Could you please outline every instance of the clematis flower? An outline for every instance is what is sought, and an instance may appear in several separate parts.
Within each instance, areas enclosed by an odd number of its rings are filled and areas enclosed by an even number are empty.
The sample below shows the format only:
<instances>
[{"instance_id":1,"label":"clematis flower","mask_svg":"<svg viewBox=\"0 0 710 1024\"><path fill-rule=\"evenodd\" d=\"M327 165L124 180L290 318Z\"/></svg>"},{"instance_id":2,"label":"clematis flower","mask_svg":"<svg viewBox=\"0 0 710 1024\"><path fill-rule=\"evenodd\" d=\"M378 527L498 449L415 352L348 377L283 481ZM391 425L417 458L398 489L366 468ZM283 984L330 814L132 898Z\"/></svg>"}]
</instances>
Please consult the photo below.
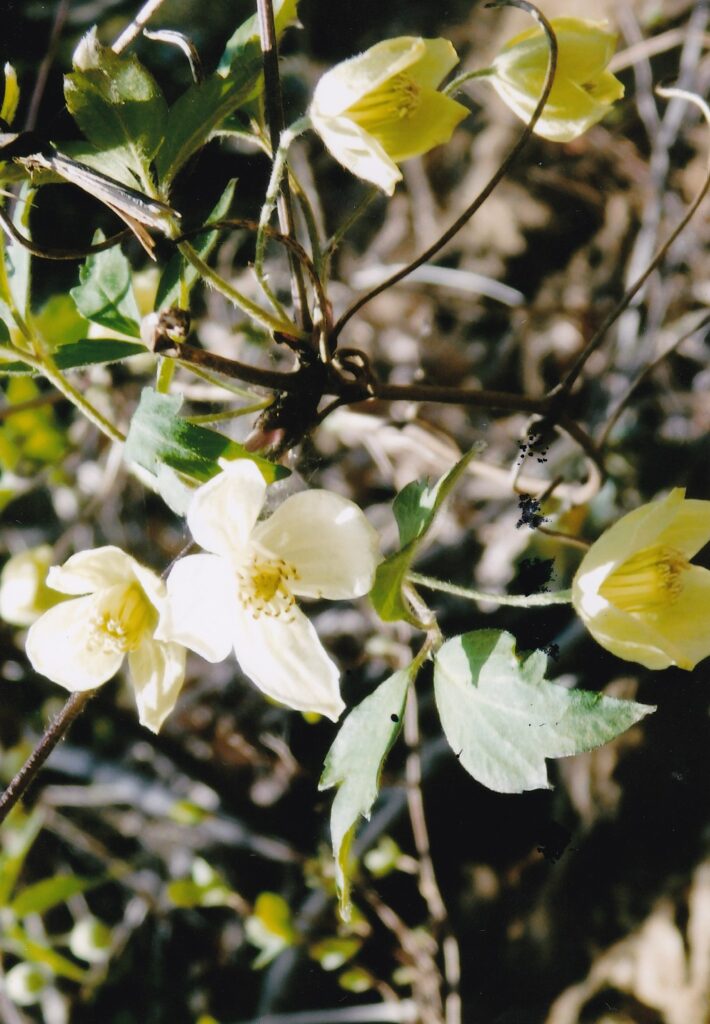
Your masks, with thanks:
<instances>
[{"instance_id":1,"label":"clematis flower","mask_svg":"<svg viewBox=\"0 0 710 1024\"><path fill-rule=\"evenodd\" d=\"M458 61L456 52L449 40L400 37L378 43L363 53L339 64L323 75L317 84L309 113L312 124L335 159L357 176L371 182L390 195L402 176L397 164L448 141L457 125L469 112L466 107L437 91L437 87Z\"/></svg>"},{"instance_id":2,"label":"clematis flower","mask_svg":"<svg viewBox=\"0 0 710 1024\"><path fill-rule=\"evenodd\" d=\"M605 30L606 23L570 17L561 17L550 20L558 42L558 64L551 92L542 114L534 129L535 134L554 142L570 142L603 118L615 101L624 96L624 86L606 67L614 52L617 36ZM489 79L503 101L522 120L529 122L543 90L549 54L547 39L541 28L533 28L511 39L493 62Z\"/></svg>"},{"instance_id":3,"label":"clematis flower","mask_svg":"<svg viewBox=\"0 0 710 1024\"><path fill-rule=\"evenodd\" d=\"M650 669L659 669L674 665L690 670L710 653L710 570L690 564L689 560L710 540L710 501L684 499L684 489L673 490L665 499L644 505L621 518L595 542L585 556L573 581L572 600L575 609L598 643L619 657L639 663Z\"/></svg>"},{"instance_id":4,"label":"clematis flower","mask_svg":"<svg viewBox=\"0 0 710 1024\"><path fill-rule=\"evenodd\" d=\"M157 634L185 645L213 663L224 659L233 647L242 670L268 697L297 710L318 712L336 721L344 707L339 692L339 672L322 646L311 623L295 603L296 597L340 599L360 597L370 591L379 557L377 535L355 503L327 491L311 490L292 495L268 518L257 523L267 490L260 471L248 459L225 463L224 471L196 491L186 516L194 539L209 553L186 556L176 563L168 579L168 609Z\"/></svg>"},{"instance_id":5,"label":"clematis flower","mask_svg":"<svg viewBox=\"0 0 710 1024\"><path fill-rule=\"evenodd\" d=\"M51 567L47 579L48 585L61 593L75 596L46 612L30 627L25 648L35 670L73 692L93 689L113 677L127 658L141 723L156 733L175 703L184 679L185 650L177 644L158 641L154 635L165 600L166 586L156 575L118 548L108 546L75 554L62 566Z\"/></svg>"},{"instance_id":6,"label":"clematis flower","mask_svg":"<svg viewBox=\"0 0 710 1024\"><path fill-rule=\"evenodd\" d=\"M5 564L0 575L0 618L16 626L25 627L31 625L46 611L61 600L60 595L48 588L45 581L53 558L52 549L49 545L40 545L12 555Z\"/></svg>"}]
</instances>

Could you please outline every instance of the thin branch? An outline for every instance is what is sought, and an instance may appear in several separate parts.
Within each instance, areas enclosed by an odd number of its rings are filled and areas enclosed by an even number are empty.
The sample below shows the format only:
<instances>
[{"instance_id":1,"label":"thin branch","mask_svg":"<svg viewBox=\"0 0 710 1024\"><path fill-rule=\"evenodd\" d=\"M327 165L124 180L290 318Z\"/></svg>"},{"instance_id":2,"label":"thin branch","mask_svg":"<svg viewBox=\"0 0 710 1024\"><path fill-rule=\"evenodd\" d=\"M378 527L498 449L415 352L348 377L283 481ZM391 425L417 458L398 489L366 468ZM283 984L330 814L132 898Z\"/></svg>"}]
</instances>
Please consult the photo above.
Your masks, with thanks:
<instances>
[{"instance_id":1,"label":"thin branch","mask_svg":"<svg viewBox=\"0 0 710 1024\"><path fill-rule=\"evenodd\" d=\"M404 725L404 738L409 750L405 770L409 814L419 865L419 890L426 904L433 923L445 935L442 944L447 991L444 998L446 1024L461 1024L460 975L460 957L458 945L450 928L447 910L437 881L431 856L430 841L423 800L418 711L415 687L410 687L405 708Z\"/></svg>"},{"instance_id":2,"label":"thin branch","mask_svg":"<svg viewBox=\"0 0 710 1024\"><path fill-rule=\"evenodd\" d=\"M278 62L278 45L272 0L257 0L258 21L263 58L264 78L264 108L269 131L272 153L277 154L285 124L283 100ZM300 265L290 255L289 260L291 272L292 296L298 322L307 330L311 328L305 285ZM295 224L288 175L283 175L277 206L282 234L295 239Z\"/></svg>"},{"instance_id":3,"label":"thin branch","mask_svg":"<svg viewBox=\"0 0 710 1024\"><path fill-rule=\"evenodd\" d=\"M693 217L710 189L710 160L705 178L697 194L686 213L668 238L656 253L651 262L615 307L604 320L580 354L562 383L549 394L557 403L565 401L591 355L600 347L608 330L629 305L653 272L663 261L669 249ZM710 127L710 107L701 97L683 90L657 88L658 95L681 97L697 105L701 109Z\"/></svg>"},{"instance_id":4,"label":"thin branch","mask_svg":"<svg viewBox=\"0 0 710 1024\"><path fill-rule=\"evenodd\" d=\"M598 448L603 450L608 441L610 434L634 393L641 384L645 380L682 344L690 338L699 333L710 325L710 313L706 313L694 327L680 336L640 372L630 384L626 392L618 402L608 419L597 441Z\"/></svg>"},{"instance_id":5,"label":"thin branch","mask_svg":"<svg viewBox=\"0 0 710 1024\"><path fill-rule=\"evenodd\" d=\"M0 798L0 825L18 801L24 794L55 747L66 734L71 725L94 695L95 689L72 694L62 709L49 725L38 744L19 772L14 777Z\"/></svg>"},{"instance_id":6,"label":"thin branch","mask_svg":"<svg viewBox=\"0 0 710 1024\"><path fill-rule=\"evenodd\" d=\"M565 590L525 595L491 594L478 591L472 588L460 586L417 573L411 572L407 574L407 579L419 586L432 590L480 603L494 603L505 606L532 608L563 604L569 604L571 600L571 590Z\"/></svg>"},{"instance_id":7,"label":"thin branch","mask_svg":"<svg viewBox=\"0 0 710 1024\"><path fill-rule=\"evenodd\" d=\"M493 7L510 5L518 7L535 17L545 33L549 44L548 65L543 90L531 119L501 165L480 193L466 209L440 237L440 238L408 265L402 268L355 301L341 316L334 327L332 338L334 343L350 319L364 306L377 296L404 278L412 271L430 260L449 242L480 208L504 177L531 136L547 102L555 78L558 50L555 33L546 17L532 4L524 0L503 0L503 2L487 5Z\"/></svg>"},{"instance_id":8,"label":"thin branch","mask_svg":"<svg viewBox=\"0 0 710 1024\"><path fill-rule=\"evenodd\" d=\"M38 246L19 231L4 211L0 208L0 224L11 238L36 257L44 259L58 261L79 260L111 248L122 241L125 237L131 233L128 227L100 242L87 247L81 250L63 249L59 248L47 249Z\"/></svg>"},{"instance_id":9,"label":"thin branch","mask_svg":"<svg viewBox=\"0 0 710 1024\"><path fill-rule=\"evenodd\" d=\"M114 53L119 54L129 46L138 36L148 22L163 4L165 0L147 0L133 20L124 30L111 47Z\"/></svg>"}]
</instances>

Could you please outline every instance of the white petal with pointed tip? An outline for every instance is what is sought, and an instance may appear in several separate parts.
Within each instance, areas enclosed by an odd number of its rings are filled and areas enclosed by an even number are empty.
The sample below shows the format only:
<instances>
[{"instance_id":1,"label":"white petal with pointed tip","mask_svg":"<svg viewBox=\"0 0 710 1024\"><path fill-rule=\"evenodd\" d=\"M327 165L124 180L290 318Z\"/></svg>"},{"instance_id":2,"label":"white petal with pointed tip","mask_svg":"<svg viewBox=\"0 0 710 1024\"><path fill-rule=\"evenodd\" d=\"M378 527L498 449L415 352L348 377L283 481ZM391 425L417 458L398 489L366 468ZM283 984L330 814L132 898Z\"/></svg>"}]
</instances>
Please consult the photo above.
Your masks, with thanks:
<instances>
[{"instance_id":1,"label":"white petal with pointed tip","mask_svg":"<svg viewBox=\"0 0 710 1024\"><path fill-rule=\"evenodd\" d=\"M141 724L157 733L166 717L173 709L184 681L186 653L185 648L175 643L163 643L146 639L137 650L129 654L129 667Z\"/></svg>"},{"instance_id":2,"label":"white petal with pointed tip","mask_svg":"<svg viewBox=\"0 0 710 1024\"><path fill-rule=\"evenodd\" d=\"M357 505L345 498L325 490L311 490L292 495L266 520L257 526L253 534L254 540L298 570L298 578L291 586L295 594L314 598L347 599L361 596L369 592L373 584L375 570L380 558L378 535Z\"/></svg>"},{"instance_id":3,"label":"white petal with pointed tip","mask_svg":"<svg viewBox=\"0 0 710 1024\"><path fill-rule=\"evenodd\" d=\"M242 610L236 621L233 633L235 653L243 672L266 694L278 702L297 710L317 712L336 722L345 707L340 696L338 669L326 653L311 623L301 611L294 608L291 621L263 615L257 619Z\"/></svg>"},{"instance_id":4,"label":"white petal with pointed tip","mask_svg":"<svg viewBox=\"0 0 710 1024\"><path fill-rule=\"evenodd\" d=\"M26 653L33 667L36 671L73 692L90 690L102 684L114 676L123 662L124 654L119 651L106 651L100 648L92 649L89 643L91 637L90 622L96 599L90 595L61 603L43 614L29 630L26 645Z\"/></svg>"}]
</instances>

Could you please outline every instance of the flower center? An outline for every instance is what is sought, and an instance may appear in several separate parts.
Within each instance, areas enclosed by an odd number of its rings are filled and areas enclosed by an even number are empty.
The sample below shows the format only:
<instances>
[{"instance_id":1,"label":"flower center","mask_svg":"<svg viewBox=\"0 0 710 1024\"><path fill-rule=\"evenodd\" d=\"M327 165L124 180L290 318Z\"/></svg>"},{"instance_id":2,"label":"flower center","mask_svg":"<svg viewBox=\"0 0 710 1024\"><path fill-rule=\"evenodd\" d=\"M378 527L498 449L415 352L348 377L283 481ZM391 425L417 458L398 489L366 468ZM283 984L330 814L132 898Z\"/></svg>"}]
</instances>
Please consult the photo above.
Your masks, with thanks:
<instances>
[{"instance_id":1,"label":"flower center","mask_svg":"<svg viewBox=\"0 0 710 1024\"><path fill-rule=\"evenodd\" d=\"M418 85L404 74L400 73L393 76L381 85L361 98L348 109L347 115L362 128L370 132L378 126L412 116L420 105L420 90Z\"/></svg>"},{"instance_id":2,"label":"flower center","mask_svg":"<svg viewBox=\"0 0 710 1024\"><path fill-rule=\"evenodd\" d=\"M682 575L690 566L683 554L675 548L661 544L642 549L624 562L608 576L599 589L599 594L621 611L653 613L660 611L677 600L683 589Z\"/></svg>"},{"instance_id":3,"label":"flower center","mask_svg":"<svg viewBox=\"0 0 710 1024\"><path fill-rule=\"evenodd\" d=\"M249 562L237 572L238 586L238 598L244 608L250 612L255 619L263 615L283 618L289 621L295 600L288 582L300 578L297 570L282 559L264 557L255 553Z\"/></svg>"},{"instance_id":4,"label":"flower center","mask_svg":"<svg viewBox=\"0 0 710 1024\"><path fill-rule=\"evenodd\" d=\"M99 595L89 623L90 629L89 648L93 651L101 650L105 653L127 653L137 649L146 631L152 629L157 620L157 613L141 588L136 582L126 585L117 585L106 590Z\"/></svg>"}]
</instances>

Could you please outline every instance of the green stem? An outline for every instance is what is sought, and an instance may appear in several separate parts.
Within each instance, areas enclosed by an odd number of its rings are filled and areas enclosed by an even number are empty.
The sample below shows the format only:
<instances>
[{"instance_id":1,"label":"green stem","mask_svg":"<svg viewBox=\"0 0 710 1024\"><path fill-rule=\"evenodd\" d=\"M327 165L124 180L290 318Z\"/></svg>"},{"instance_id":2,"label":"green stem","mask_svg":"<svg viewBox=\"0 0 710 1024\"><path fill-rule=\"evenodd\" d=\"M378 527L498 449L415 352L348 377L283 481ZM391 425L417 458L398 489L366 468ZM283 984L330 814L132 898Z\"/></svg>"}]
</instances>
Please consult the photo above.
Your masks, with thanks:
<instances>
[{"instance_id":1,"label":"green stem","mask_svg":"<svg viewBox=\"0 0 710 1024\"><path fill-rule=\"evenodd\" d=\"M451 95L460 89L462 85L471 80L476 79L490 77L496 73L494 67L489 67L475 71L464 72L452 80L445 88L441 90L444 95Z\"/></svg>"},{"instance_id":2,"label":"green stem","mask_svg":"<svg viewBox=\"0 0 710 1024\"><path fill-rule=\"evenodd\" d=\"M120 443L124 443L126 439L124 434L89 402L80 391L65 378L50 359L33 356L18 350L19 357L44 377L91 422L106 436L113 441Z\"/></svg>"},{"instance_id":3,"label":"green stem","mask_svg":"<svg viewBox=\"0 0 710 1024\"><path fill-rule=\"evenodd\" d=\"M279 145L273 160L271 175L260 217L256 243L255 262L255 271L263 289L265 285L264 264L266 241L266 229L268 225L279 195L282 178L286 169L288 150L295 139L306 131L310 126L310 120L306 117L302 117L281 133ZM265 291L271 299L270 291L267 284Z\"/></svg>"},{"instance_id":4,"label":"green stem","mask_svg":"<svg viewBox=\"0 0 710 1024\"><path fill-rule=\"evenodd\" d=\"M271 331L295 338L301 338L305 336L289 319L280 319L272 315L232 287L203 260L189 243L184 241L179 243L178 249L187 261L196 269L203 279L254 320Z\"/></svg>"},{"instance_id":5,"label":"green stem","mask_svg":"<svg viewBox=\"0 0 710 1024\"><path fill-rule=\"evenodd\" d=\"M560 604L569 604L572 600L572 590L565 590L527 595L488 594L469 588L463 587L416 573L410 572L407 576L408 580L415 584L429 589L446 593L472 601L494 603L516 607L539 607Z\"/></svg>"}]
</instances>

